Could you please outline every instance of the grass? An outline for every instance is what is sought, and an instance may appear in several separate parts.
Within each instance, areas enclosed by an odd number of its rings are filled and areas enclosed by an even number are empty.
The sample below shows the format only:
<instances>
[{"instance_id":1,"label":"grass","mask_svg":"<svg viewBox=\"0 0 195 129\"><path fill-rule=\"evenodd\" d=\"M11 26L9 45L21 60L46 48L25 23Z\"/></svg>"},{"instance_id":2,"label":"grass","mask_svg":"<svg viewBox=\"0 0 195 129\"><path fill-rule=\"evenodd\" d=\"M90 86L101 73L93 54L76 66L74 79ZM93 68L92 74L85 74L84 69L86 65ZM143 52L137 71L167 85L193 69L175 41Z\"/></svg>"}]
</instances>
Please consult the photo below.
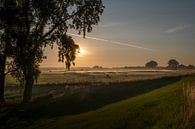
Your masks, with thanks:
<instances>
[{"instance_id":1,"label":"grass","mask_svg":"<svg viewBox=\"0 0 195 129\"><path fill-rule=\"evenodd\" d=\"M40 76L38 80L38 85L41 84L62 84L67 83L65 84L80 83L100 83L119 82L130 81L141 80L154 79L163 77L168 76L175 76L189 74L195 72L193 71L185 71L180 70L176 71L126 71L122 72L118 71L108 72L107 71L103 72L96 72L98 71L91 72L87 73L89 72L78 73L74 73L52 72L43 72ZM13 78L9 75L6 78L6 85L8 86L12 86L19 85L19 83Z\"/></svg>"},{"instance_id":2,"label":"grass","mask_svg":"<svg viewBox=\"0 0 195 129\"><path fill-rule=\"evenodd\" d=\"M158 79L141 81L129 82L116 83L104 84L96 86L92 86L88 84L83 85L76 85L79 87L75 88L72 85L70 89L64 89L64 85L61 84L57 85L43 85L36 88L36 94L39 98L31 103L17 107L10 111L10 116L16 116L21 119L36 119L40 117L57 117L65 115L71 115L86 112L100 108L105 105L126 99L132 97L145 93L149 92L153 90L164 86L170 83L176 82L180 80L180 77L166 77ZM16 93L10 94L8 99L15 102L18 98ZM20 111L23 110L23 112Z\"/></svg>"},{"instance_id":3,"label":"grass","mask_svg":"<svg viewBox=\"0 0 195 129\"><path fill-rule=\"evenodd\" d=\"M182 122L183 114L183 107L186 101L186 97L183 90L190 85L192 78L188 77L172 84L167 85L163 87L141 95L133 97L128 98L124 100L111 104L105 106L96 110L87 112L88 113L83 113L75 115L65 115L53 117L40 117L37 119L32 120L29 125L29 121L22 120L17 118L18 117L13 117L6 122L7 128L14 128L18 129L22 128L37 129L177 129L181 126ZM54 109L49 111L55 112L63 107L58 106ZM47 110L48 107L45 105L43 108Z\"/></svg>"}]
</instances>

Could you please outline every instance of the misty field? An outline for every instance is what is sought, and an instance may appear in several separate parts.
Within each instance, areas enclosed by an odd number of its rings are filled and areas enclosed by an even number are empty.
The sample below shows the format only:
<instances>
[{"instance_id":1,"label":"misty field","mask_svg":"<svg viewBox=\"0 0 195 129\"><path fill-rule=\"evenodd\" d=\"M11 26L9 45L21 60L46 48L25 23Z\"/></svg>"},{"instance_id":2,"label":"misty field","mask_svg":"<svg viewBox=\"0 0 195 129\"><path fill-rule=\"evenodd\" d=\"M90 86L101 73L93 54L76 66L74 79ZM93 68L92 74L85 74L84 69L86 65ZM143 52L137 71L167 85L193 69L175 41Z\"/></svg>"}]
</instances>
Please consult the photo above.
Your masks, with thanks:
<instances>
[{"instance_id":1,"label":"misty field","mask_svg":"<svg viewBox=\"0 0 195 129\"><path fill-rule=\"evenodd\" d=\"M33 99L31 103L13 106L21 101L22 97L23 87L19 85L19 83L9 76L7 77L6 98L8 102L13 103L5 107L1 107L0 114L0 128L18 128L16 129L25 128L34 129L38 128L43 129L47 128L48 129L62 128L67 129L119 129L119 128L123 129L127 128L132 129L146 128L163 129L176 129L179 125L184 117L184 111L183 109L186 104L186 97L183 90L190 86L192 81L194 81L194 77L187 77L194 73L193 71L180 71L158 70L133 70L127 71L122 69L118 70L109 69L109 70L100 71L96 70L90 71L73 71L69 72L45 70L41 75L36 85L33 89ZM185 125L183 122L181 126Z\"/></svg>"},{"instance_id":2,"label":"misty field","mask_svg":"<svg viewBox=\"0 0 195 129\"><path fill-rule=\"evenodd\" d=\"M112 83L116 83L118 84L122 82L131 82L136 81L147 80L156 79L164 77L171 77L183 75L186 75L194 73L194 71L186 71L177 70L179 71L167 70L138 70L116 69L107 69L97 70L91 69L93 70L84 69L86 70L68 71L64 71L64 69L51 69L47 68L49 69L43 69L42 72L33 89L33 93L34 97L41 96L39 95L60 94L66 92L71 93L69 92L74 92L87 87L98 86L112 85ZM21 99L23 91L23 86L22 86L14 79L9 75L8 75L6 79L6 98L9 100L17 101Z\"/></svg>"},{"instance_id":3,"label":"misty field","mask_svg":"<svg viewBox=\"0 0 195 129\"><path fill-rule=\"evenodd\" d=\"M116 82L133 81L140 80L153 79L162 77L167 76L175 76L188 74L195 73L194 71L190 70L148 70L142 69L144 70L139 70L117 69L102 69L98 70L94 69L90 70L91 69L72 71L66 71L62 69L51 69L47 68L49 69L42 69L42 73L39 78L37 84L60 84L64 83L68 84L77 83L103 83ZM10 86L17 84L18 84L15 80L9 76L7 78L7 85Z\"/></svg>"}]
</instances>

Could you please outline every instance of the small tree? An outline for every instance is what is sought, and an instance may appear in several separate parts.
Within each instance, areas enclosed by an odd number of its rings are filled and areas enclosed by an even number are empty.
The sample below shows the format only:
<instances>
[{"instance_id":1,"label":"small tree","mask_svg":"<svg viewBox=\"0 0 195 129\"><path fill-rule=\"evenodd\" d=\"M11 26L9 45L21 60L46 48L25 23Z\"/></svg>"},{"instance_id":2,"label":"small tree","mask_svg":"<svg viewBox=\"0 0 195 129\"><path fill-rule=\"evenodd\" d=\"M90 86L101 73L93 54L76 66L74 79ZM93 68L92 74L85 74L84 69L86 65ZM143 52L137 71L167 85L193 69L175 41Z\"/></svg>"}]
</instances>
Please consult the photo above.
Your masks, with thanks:
<instances>
[{"instance_id":1,"label":"small tree","mask_svg":"<svg viewBox=\"0 0 195 129\"><path fill-rule=\"evenodd\" d=\"M102 69L104 67L96 65L91 68L98 69Z\"/></svg>"},{"instance_id":2,"label":"small tree","mask_svg":"<svg viewBox=\"0 0 195 129\"><path fill-rule=\"evenodd\" d=\"M157 62L152 60L153 61L150 61L147 63L145 65L146 68L155 68L159 65L158 64Z\"/></svg>"},{"instance_id":3,"label":"small tree","mask_svg":"<svg viewBox=\"0 0 195 129\"><path fill-rule=\"evenodd\" d=\"M168 61L168 68L174 69L178 69L179 63L177 60L173 59L172 59Z\"/></svg>"},{"instance_id":4,"label":"small tree","mask_svg":"<svg viewBox=\"0 0 195 129\"><path fill-rule=\"evenodd\" d=\"M187 68L190 69L195 69L195 66L193 65L188 65Z\"/></svg>"},{"instance_id":5,"label":"small tree","mask_svg":"<svg viewBox=\"0 0 195 129\"><path fill-rule=\"evenodd\" d=\"M177 67L180 69L187 69L187 66L183 65L185 64L181 64Z\"/></svg>"}]
</instances>

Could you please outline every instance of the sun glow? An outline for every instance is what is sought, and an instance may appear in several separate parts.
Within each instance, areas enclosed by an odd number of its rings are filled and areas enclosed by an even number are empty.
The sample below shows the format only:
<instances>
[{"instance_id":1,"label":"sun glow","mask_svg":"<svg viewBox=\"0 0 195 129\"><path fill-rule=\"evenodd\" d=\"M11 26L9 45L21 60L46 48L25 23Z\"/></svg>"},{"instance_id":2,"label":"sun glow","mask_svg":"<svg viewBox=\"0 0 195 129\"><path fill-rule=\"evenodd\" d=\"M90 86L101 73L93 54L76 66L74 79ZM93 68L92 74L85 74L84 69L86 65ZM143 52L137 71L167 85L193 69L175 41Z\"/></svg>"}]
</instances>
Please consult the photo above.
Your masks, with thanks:
<instances>
[{"instance_id":1,"label":"sun glow","mask_svg":"<svg viewBox=\"0 0 195 129\"><path fill-rule=\"evenodd\" d=\"M88 53L87 50L81 47L80 47L78 51L78 56L84 56Z\"/></svg>"}]
</instances>

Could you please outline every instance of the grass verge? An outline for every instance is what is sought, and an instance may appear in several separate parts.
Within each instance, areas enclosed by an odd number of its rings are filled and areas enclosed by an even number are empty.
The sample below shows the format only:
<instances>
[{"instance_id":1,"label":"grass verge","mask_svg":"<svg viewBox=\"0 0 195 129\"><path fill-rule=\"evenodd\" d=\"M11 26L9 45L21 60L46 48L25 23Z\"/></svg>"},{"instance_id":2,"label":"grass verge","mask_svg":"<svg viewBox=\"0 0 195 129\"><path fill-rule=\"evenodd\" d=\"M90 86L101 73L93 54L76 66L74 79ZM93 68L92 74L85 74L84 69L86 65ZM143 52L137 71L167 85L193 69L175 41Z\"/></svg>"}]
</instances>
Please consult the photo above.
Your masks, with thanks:
<instances>
[{"instance_id":1,"label":"grass verge","mask_svg":"<svg viewBox=\"0 0 195 129\"><path fill-rule=\"evenodd\" d=\"M13 128L18 129L22 128L37 129L177 129L183 127L183 119L184 115L183 108L186 102L187 98L184 93L184 89L186 89L194 78L190 77L186 77L177 82L155 90L139 96L131 98L112 104L108 105L96 110L76 115L73 115L49 118L40 118L34 121L30 125L24 121L19 121L13 118L6 122L7 128Z\"/></svg>"}]
</instances>

